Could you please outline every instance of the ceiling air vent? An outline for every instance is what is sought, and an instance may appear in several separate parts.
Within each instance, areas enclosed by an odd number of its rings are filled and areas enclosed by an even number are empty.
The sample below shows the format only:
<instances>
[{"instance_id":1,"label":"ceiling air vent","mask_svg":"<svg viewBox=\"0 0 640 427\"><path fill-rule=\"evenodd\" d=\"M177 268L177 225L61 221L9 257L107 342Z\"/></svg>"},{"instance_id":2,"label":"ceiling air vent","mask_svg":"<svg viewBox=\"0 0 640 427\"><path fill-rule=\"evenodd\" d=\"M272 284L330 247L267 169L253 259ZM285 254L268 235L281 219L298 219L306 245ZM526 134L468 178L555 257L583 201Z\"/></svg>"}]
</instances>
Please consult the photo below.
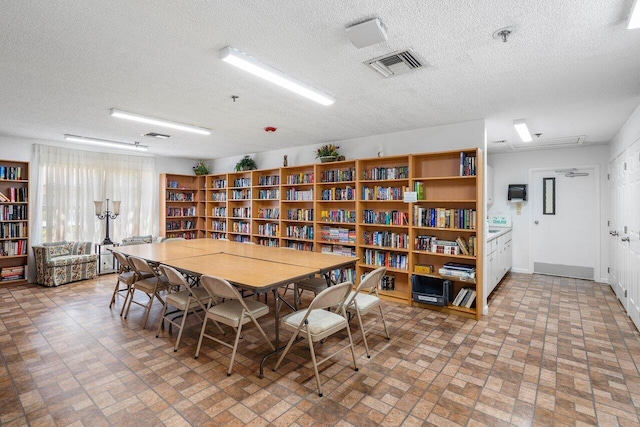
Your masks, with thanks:
<instances>
[{"instance_id":1,"label":"ceiling air vent","mask_svg":"<svg viewBox=\"0 0 640 427\"><path fill-rule=\"evenodd\" d=\"M527 143L523 143L519 141L513 142L510 141L508 144L512 150L526 150L548 148L557 148L574 147L583 143L585 139L585 135L580 135L581 136L564 137L549 139L535 139L531 142Z\"/></svg>"},{"instance_id":2,"label":"ceiling air vent","mask_svg":"<svg viewBox=\"0 0 640 427\"><path fill-rule=\"evenodd\" d=\"M424 61L420 58L411 50L407 49L408 50L398 51L376 58L365 61L364 63L382 75L386 78L424 67Z\"/></svg>"}]
</instances>

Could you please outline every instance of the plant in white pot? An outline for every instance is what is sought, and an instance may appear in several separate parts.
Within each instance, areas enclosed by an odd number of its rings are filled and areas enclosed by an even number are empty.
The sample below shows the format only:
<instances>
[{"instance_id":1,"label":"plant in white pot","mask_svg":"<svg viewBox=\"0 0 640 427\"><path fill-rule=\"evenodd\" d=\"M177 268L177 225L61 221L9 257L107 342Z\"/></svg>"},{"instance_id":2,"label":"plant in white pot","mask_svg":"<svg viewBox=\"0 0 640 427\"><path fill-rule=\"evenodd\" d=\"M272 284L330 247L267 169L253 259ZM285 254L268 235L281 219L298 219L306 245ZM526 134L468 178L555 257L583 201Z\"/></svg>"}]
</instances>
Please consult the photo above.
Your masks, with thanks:
<instances>
[{"instance_id":1,"label":"plant in white pot","mask_svg":"<svg viewBox=\"0 0 640 427\"><path fill-rule=\"evenodd\" d=\"M320 158L321 162L330 162L335 161L339 158L339 153L338 151L339 147L334 144L325 144L316 150L316 158Z\"/></svg>"}]
</instances>

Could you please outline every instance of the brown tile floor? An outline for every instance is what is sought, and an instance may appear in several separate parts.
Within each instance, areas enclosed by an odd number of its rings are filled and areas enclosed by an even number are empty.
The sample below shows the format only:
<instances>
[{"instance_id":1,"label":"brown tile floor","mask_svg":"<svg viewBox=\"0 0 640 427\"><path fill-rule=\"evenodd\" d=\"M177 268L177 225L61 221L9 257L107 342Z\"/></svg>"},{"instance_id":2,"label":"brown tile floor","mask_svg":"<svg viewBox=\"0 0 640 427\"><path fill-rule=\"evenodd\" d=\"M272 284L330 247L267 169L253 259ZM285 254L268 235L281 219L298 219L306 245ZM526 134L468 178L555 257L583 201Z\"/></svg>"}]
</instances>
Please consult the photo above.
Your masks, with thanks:
<instances>
[{"instance_id":1,"label":"brown tile floor","mask_svg":"<svg viewBox=\"0 0 640 427\"><path fill-rule=\"evenodd\" d=\"M298 365L308 359L308 349L300 342L277 373L268 368L263 379L258 379L258 360L268 351L253 327L247 327L231 377L225 375L230 351L207 340L197 361L193 357L199 331L194 317L177 354L172 351L173 340L165 332L156 340L154 330L140 330L142 309L134 306L127 321L119 317L120 302L111 310L107 308L115 276L50 288L35 286L1 287L0 297L0 425L7 426L196 425L409 425L519 425L639 425L640 399L640 336L623 312L608 285L571 279L514 274L507 277L492 297L490 313L479 322L391 303L384 303L393 338L386 342L380 329L369 337L373 358L366 359L361 341L357 339L360 371L353 371L348 352L321 367L325 397L317 397L311 365ZM273 333L273 318L262 318L267 333ZM159 304L149 322L157 324ZM326 347L334 346L337 340L325 342Z\"/></svg>"}]
</instances>

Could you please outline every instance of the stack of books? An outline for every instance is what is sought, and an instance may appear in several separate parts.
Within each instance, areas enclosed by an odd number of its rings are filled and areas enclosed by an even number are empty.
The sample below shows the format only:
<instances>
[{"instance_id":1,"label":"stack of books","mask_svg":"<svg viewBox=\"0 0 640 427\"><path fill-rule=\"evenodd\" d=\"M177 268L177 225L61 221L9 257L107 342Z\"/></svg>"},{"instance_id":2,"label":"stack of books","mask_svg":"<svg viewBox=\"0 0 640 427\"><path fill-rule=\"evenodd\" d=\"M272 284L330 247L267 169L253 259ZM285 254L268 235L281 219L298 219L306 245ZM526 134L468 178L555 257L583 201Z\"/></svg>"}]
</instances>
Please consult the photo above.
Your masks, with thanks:
<instances>
[{"instance_id":1,"label":"stack of books","mask_svg":"<svg viewBox=\"0 0 640 427\"><path fill-rule=\"evenodd\" d=\"M451 276L456 278L459 280L475 280L476 269L475 265L465 264L449 262L444 264L439 270L439 274L443 276Z\"/></svg>"},{"instance_id":2,"label":"stack of books","mask_svg":"<svg viewBox=\"0 0 640 427\"><path fill-rule=\"evenodd\" d=\"M6 267L2 268L0 275L0 281L7 281L23 279L24 278L25 266Z\"/></svg>"},{"instance_id":3,"label":"stack of books","mask_svg":"<svg viewBox=\"0 0 640 427\"><path fill-rule=\"evenodd\" d=\"M477 293L475 289L469 288L462 288L452 303L452 305L457 306L463 307L470 308L472 307L475 301Z\"/></svg>"}]
</instances>

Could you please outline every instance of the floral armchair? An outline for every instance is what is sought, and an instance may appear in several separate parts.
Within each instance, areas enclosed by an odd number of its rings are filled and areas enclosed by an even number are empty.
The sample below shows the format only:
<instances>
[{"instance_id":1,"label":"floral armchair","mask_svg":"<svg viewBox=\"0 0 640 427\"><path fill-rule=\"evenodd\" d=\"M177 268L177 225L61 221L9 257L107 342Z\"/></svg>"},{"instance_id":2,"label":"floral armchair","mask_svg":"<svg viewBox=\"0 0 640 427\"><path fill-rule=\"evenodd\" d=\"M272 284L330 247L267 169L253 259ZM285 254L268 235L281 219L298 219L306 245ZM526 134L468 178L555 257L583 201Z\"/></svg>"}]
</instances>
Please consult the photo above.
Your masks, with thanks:
<instances>
[{"instance_id":1,"label":"floral armchair","mask_svg":"<svg viewBox=\"0 0 640 427\"><path fill-rule=\"evenodd\" d=\"M61 241L52 243L45 243L41 245L33 246L36 268L36 280L38 284L52 287L76 281L95 278L97 265L97 254L91 254L91 242L71 242Z\"/></svg>"}]
</instances>

